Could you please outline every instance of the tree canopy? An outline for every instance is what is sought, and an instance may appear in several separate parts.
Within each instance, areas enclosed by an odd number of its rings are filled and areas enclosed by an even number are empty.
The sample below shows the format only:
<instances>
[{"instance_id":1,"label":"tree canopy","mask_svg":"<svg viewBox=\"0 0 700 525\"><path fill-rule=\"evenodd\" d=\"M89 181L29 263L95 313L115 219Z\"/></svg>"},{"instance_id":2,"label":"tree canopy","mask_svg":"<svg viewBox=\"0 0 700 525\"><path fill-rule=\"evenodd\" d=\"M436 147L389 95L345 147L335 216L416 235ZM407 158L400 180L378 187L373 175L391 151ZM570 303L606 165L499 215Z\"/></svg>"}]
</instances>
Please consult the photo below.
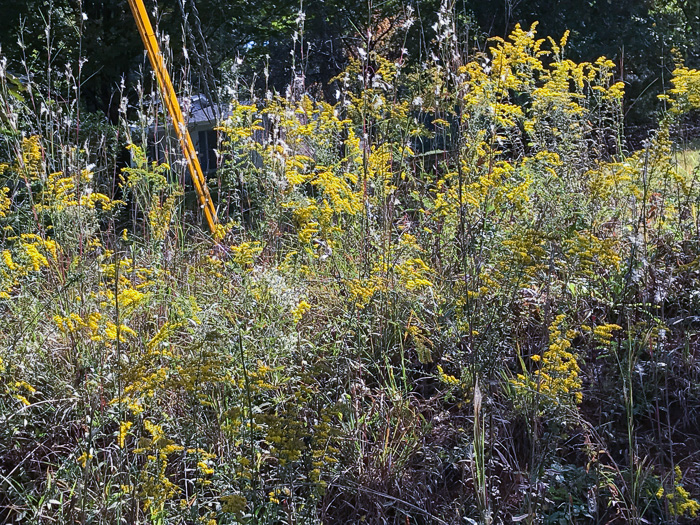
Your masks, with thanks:
<instances>
[{"instance_id":1,"label":"tree canopy","mask_svg":"<svg viewBox=\"0 0 700 525\"><path fill-rule=\"evenodd\" d=\"M185 68L195 90L210 92L231 72L257 74L255 88L283 91L296 73L303 76L307 86L315 85L327 95L331 93L330 81L360 49L372 49L392 42L392 49L406 49L402 60L418 65L428 42L436 38L436 23L441 4L439 0L348 2L337 0L277 0L257 3L250 0L147 0L147 6L161 35L166 38L176 69ZM700 1L694 0L663 2L655 0L591 0L584 2L549 0L490 2L464 0L442 3L457 14L459 36L471 48L483 48L488 37L506 35L518 23L526 27L537 20L539 34L557 36L571 30L572 44L568 50L574 60L591 60L601 55L612 59L619 68L634 120L649 118L655 96L665 85L678 59L696 64L700 23ZM134 86L146 61L126 0L7 0L0 5L0 44L14 74L63 74L69 64L76 75L77 64L81 64L82 96L87 109L116 117L115 92L124 80L127 86ZM641 103L636 101L643 93L648 95Z\"/></svg>"}]
</instances>

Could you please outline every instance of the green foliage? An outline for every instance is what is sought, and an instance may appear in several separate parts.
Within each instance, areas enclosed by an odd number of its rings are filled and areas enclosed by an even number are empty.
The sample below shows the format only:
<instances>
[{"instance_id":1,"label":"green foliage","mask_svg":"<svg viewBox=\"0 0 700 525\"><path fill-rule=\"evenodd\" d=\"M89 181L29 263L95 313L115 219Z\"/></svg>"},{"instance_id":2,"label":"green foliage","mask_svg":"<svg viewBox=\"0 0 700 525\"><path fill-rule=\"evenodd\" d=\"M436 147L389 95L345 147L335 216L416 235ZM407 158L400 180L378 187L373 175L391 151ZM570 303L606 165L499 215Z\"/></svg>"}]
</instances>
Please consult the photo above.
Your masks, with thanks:
<instances>
[{"instance_id":1,"label":"green foliage","mask_svg":"<svg viewBox=\"0 0 700 525\"><path fill-rule=\"evenodd\" d=\"M76 142L78 106L29 86L47 109L36 111L11 80L1 82L3 163L0 172L0 310L0 517L6 523L454 523L469 522L584 523L692 520L697 512L697 478L691 463L698 444L697 288L700 187L697 168L678 162L676 125L698 106L699 72L679 65L665 100L669 110L644 150L626 152L622 134L623 89L608 58L577 62L567 58L568 34L557 40L538 38L535 24L491 41L486 49L469 55L459 47L453 11L441 7L433 58L415 71L367 46L337 78L339 101L334 105L303 92L233 103L231 115L222 121L217 196L222 225L216 239L205 238L174 184L185 170L175 156L168 165L151 162L141 148L130 145L131 164L118 173L108 140L97 150ZM118 222L123 208L132 213L127 228Z\"/></svg>"},{"instance_id":2,"label":"green foliage","mask_svg":"<svg viewBox=\"0 0 700 525\"><path fill-rule=\"evenodd\" d=\"M591 61L602 55L613 59L627 85L627 123L651 124L658 108L654 96L667 88L673 63L680 57L691 67L697 67L698 4L696 0L635 0L571 2L567 3L540 0L524 2L479 2L470 0L459 3L433 0L366 2L343 2L324 0L261 2L253 9L243 0L190 0L177 3L145 1L159 29L172 43L174 65L190 70L192 84L212 99L233 72L258 73L254 89L283 91L297 78L330 100L336 88L331 81L361 52L379 52L399 64L417 66L430 55L425 53L431 41L444 43L444 15L454 13L452 30L461 45L483 47L489 35L507 36L518 23L525 27L539 19L542 34L559 35L570 29L574 38L567 52L574 61ZM0 16L5 22L0 29L0 40L15 75L33 75L44 82L67 85L70 74L91 80L81 84L81 92L86 108L106 114L112 123L117 123L119 100L113 96L114 87L123 82L130 91L140 82L138 67L146 67L142 47L126 0L44 1L5 0L0 7ZM51 73L44 66L45 56L51 56ZM65 67L78 64L71 73Z\"/></svg>"}]
</instances>

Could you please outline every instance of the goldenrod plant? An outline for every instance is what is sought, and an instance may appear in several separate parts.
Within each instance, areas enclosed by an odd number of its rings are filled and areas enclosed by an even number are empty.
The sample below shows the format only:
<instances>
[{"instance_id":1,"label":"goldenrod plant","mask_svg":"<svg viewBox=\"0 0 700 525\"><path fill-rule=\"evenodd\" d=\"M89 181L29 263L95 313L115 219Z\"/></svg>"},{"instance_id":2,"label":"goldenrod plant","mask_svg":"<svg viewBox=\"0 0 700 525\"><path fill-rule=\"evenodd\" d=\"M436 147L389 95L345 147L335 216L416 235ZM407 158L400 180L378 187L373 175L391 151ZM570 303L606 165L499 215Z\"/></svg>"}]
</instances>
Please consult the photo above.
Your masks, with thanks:
<instances>
[{"instance_id":1,"label":"goldenrod plant","mask_svg":"<svg viewBox=\"0 0 700 525\"><path fill-rule=\"evenodd\" d=\"M695 457L698 447L698 309L700 172L693 145L684 142L681 125L699 109L700 73L679 63L663 101L667 109L642 149L631 150L624 135L624 84L615 63L605 57L585 63L568 58L571 35L540 36L536 24L515 27L509 35L472 50L461 39L453 4L444 2L437 15L435 41L425 41L426 58L418 68L407 64L404 50L373 44L372 35L360 35L345 70L334 79L331 101L303 82L308 50L296 34L294 82L285 95L237 80L228 111L218 123L217 173L209 180L220 223L212 235L202 227L183 183L184 166L172 151L152 159L145 138L162 115L141 96L133 112L124 93L121 127L78 127L77 101L29 80L22 97L11 91L3 64L0 70L0 499L2 523L207 524L693 523L700 495Z\"/></svg>"}]
</instances>

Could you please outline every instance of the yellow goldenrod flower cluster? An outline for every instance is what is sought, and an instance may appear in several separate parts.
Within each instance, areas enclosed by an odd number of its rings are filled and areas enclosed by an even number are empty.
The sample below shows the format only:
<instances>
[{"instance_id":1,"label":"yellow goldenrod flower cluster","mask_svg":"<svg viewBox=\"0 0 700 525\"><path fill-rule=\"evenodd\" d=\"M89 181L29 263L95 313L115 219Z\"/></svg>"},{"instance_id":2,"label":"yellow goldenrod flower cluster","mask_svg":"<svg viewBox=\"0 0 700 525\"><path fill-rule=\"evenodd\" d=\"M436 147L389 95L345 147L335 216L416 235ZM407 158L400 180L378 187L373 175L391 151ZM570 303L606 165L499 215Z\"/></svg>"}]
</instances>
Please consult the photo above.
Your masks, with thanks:
<instances>
[{"instance_id":1,"label":"yellow goldenrod flower cluster","mask_svg":"<svg viewBox=\"0 0 700 525\"><path fill-rule=\"evenodd\" d=\"M119 428L117 440L120 448L124 448L126 440L128 434L130 429L134 424L130 421L122 421Z\"/></svg>"},{"instance_id":2,"label":"yellow goldenrod flower cluster","mask_svg":"<svg viewBox=\"0 0 700 525\"><path fill-rule=\"evenodd\" d=\"M395 269L400 278L402 284L410 291L418 290L432 286L432 282L428 279L432 272L429 266L419 257L409 259L398 265Z\"/></svg>"},{"instance_id":3,"label":"yellow goldenrod flower cluster","mask_svg":"<svg viewBox=\"0 0 700 525\"><path fill-rule=\"evenodd\" d=\"M443 370L442 366L438 365L437 367L438 375L440 382L448 386L459 386L462 382L454 376L446 374Z\"/></svg>"},{"instance_id":4,"label":"yellow goldenrod flower cluster","mask_svg":"<svg viewBox=\"0 0 700 525\"><path fill-rule=\"evenodd\" d=\"M156 203L150 210L148 214L148 218L152 236L154 240L159 241L163 240L169 230L175 208L176 208L177 200L182 193L176 192L170 195L161 203Z\"/></svg>"},{"instance_id":5,"label":"yellow goldenrod flower cluster","mask_svg":"<svg viewBox=\"0 0 700 525\"><path fill-rule=\"evenodd\" d=\"M617 127L623 122L622 86L608 58L582 63L567 59L567 33L559 40L537 38L535 25L492 40L489 49L466 56L442 39L440 53L415 70L380 55L381 43L350 58L347 70L336 78L338 92L333 105L298 92L237 103L219 129L216 203L222 220L211 248L185 234L192 209L175 184L183 165L151 163L143 148L131 144L132 164L122 171L121 189L133 213L116 216L119 202L106 195L111 171L88 163L95 155L79 148L49 149L47 136L7 136L14 159L0 166L0 307L9 321L0 335L0 404L7 402L7 438L36 439L51 402L79 423L70 455L72 468L50 470L57 483L35 483L55 491L80 486L87 521L112 504L129 501L135 516L156 523L225 523L259 519L272 523L318 518L319 502L335 513L339 492L323 498L327 483L338 492L346 476L382 489L436 476L413 475L430 465L420 458L448 457L471 467L481 520L504 521L528 503L499 496L483 440L502 439L514 414L533 431L528 456L509 463L531 466L528 480L548 488L536 512L584 512L607 499L595 514L602 519L623 519L634 514L632 493L653 511L696 519L700 505L681 484L681 469L655 494L662 504L647 505L654 492L597 490L592 469L601 468L609 488L641 464L634 456L637 389L667 376L670 405L679 370L692 359L693 334L684 329L697 305L698 171L678 169L675 129L666 122L642 152L626 153ZM599 458L605 446L584 422L581 437L570 441L562 425L591 415L578 404L607 392L622 383L624 396L610 396L605 413L627 413L630 452L615 471L570 452L579 446ZM668 99L676 112L700 107L700 72L679 67ZM474 390L474 438L462 430L466 397ZM621 368L600 384L584 384L582 366L591 377L608 372L616 363ZM387 507L358 501L354 515ZM63 519L50 504L41 509L49 520ZM616 443L626 430L615 424L609 430ZM436 27L446 32L444 11ZM380 497L375 490L356 497Z\"/></svg>"},{"instance_id":6,"label":"yellow goldenrod flower cluster","mask_svg":"<svg viewBox=\"0 0 700 525\"><path fill-rule=\"evenodd\" d=\"M305 314L311 310L311 305L305 300L301 300L291 311L294 323L298 323L302 319Z\"/></svg>"},{"instance_id":7,"label":"yellow goldenrod flower cluster","mask_svg":"<svg viewBox=\"0 0 700 525\"><path fill-rule=\"evenodd\" d=\"M538 363L539 367L531 374L526 373L518 374L517 378L511 381L519 394L527 396L531 393L542 394L541 405L553 407L563 404L579 404L582 400L580 370L577 360L576 355L569 351L571 347L571 340L577 333L572 330L565 330L563 326L566 318L565 314L559 314L549 327L549 346L542 355L535 354L531 358L533 362Z\"/></svg>"},{"instance_id":8,"label":"yellow goldenrod flower cluster","mask_svg":"<svg viewBox=\"0 0 700 525\"><path fill-rule=\"evenodd\" d=\"M86 467L88 461L94 458L93 454L87 452L83 452L76 460L83 468Z\"/></svg>"},{"instance_id":9,"label":"yellow goldenrod flower cluster","mask_svg":"<svg viewBox=\"0 0 700 525\"><path fill-rule=\"evenodd\" d=\"M674 516L687 516L695 519L700 511L700 504L697 500L690 498L690 494L681 484L683 476L680 468L677 464L674 469L673 491L669 493L665 493L664 488L660 487L655 496L660 499L664 497L668 500L669 508L670 513Z\"/></svg>"},{"instance_id":10,"label":"yellow goldenrod flower cluster","mask_svg":"<svg viewBox=\"0 0 700 525\"><path fill-rule=\"evenodd\" d=\"M36 393L36 389L26 381L22 380L23 381L17 381L13 384L7 385L7 391L12 394L12 396L26 407L31 406L31 402L26 397ZM0 360L0 372L4 371L1 358Z\"/></svg>"},{"instance_id":11,"label":"yellow goldenrod flower cluster","mask_svg":"<svg viewBox=\"0 0 700 525\"><path fill-rule=\"evenodd\" d=\"M18 162L15 166L16 170L25 178L31 180L36 180L41 179L44 173L44 166L42 153L41 136L37 135L33 135L22 140L21 153Z\"/></svg>"},{"instance_id":12,"label":"yellow goldenrod flower cluster","mask_svg":"<svg viewBox=\"0 0 700 525\"><path fill-rule=\"evenodd\" d=\"M222 508L223 512L232 513L230 514L238 515L242 513L245 509L248 503L245 497L241 495L237 494L232 494L230 495L226 495L219 498L222 504Z\"/></svg>"},{"instance_id":13,"label":"yellow goldenrod flower cluster","mask_svg":"<svg viewBox=\"0 0 700 525\"><path fill-rule=\"evenodd\" d=\"M356 215L362 208L361 194L357 187L359 179L355 164L359 159L356 138L350 121L339 118L337 110L325 102L313 102L306 96L294 103L278 97L274 99L262 110L255 105L234 104L232 116L219 128L225 136L222 146L226 160L236 173L246 166L252 169L249 157L253 152L270 168L273 178L270 182L284 187L283 198L279 205L292 213L300 244L307 247L316 238L329 245L341 230L342 217ZM263 118L276 122L280 131L279 139L261 143L252 139L264 129L261 124ZM342 143L337 137L347 133L345 156L337 154Z\"/></svg>"},{"instance_id":14,"label":"yellow goldenrod flower cluster","mask_svg":"<svg viewBox=\"0 0 700 525\"><path fill-rule=\"evenodd\" d=\"M91 341L101 341L102 339L99 333L102 316L99 312L94 312L82 317L75 313L64 316L56 315L53 319L59 330L65 335L75 336L84 330Z\"/></svg>"},{"instance_id":15,"label":"yellow goldenrod flower cluster","mask_svg":"<svg viewBox=\"0 0 700 525\"><path fill-rule=\"evenodd\" d=\"M593 329L593 333L595 337L600 343L604 345L608 345L612 340L614 330L615 331L621 330L620 326L616 324L603 324L597 326Z\"/></svg>"},{"instance_id":16,"label":"yellow goldenrod flower cluster","mask_svg":"<svg viewBox=\"0 0 700 525\"><path fill-rule=\"evenodd\" d=\"M12 203L11 199L8 196L9 188L3 186L0 190L0 218L4 218L7 217L7 214L11 207Z\"/></svg>"},{"instance_id":17,"label":"yellow goldenrod flower cluster","mask_svg":"<svg viewBox=\"0 0 700 525\"><path fill-rule=\"evenodd\" d=\"M231 252L231 258L240 268L247 270L251 270L256 257L261 253L263 249L260 242L255 241L253 242L244 242L238 245L234 245L230 246Z\"/></svg>"},{"instance_id":18,"label":"yellow goldenrod flower cluster","mask_svg":"<svg viewBox=\"0 0 700 525\"><path fill-rule=\"evenodd\" d=\"M350 295L351 300L358 309L364 309L370 302L375 293L383 289L383 281L377 277L375 277L368 279L347 279L343 281Z\"/></svg>"},{"instance_id":19,"label":"yellow goldenrod flower cluster","mask_svg":"<svg viewBox=\"0 0 700 525\"><path fill-rule=\"evenodd\" d=\"M672 111L682 114L695 109L700 108L700 71L695 69L690 69L685 66L681 66L674 69L672 80L673 88L670 89L667 94L660 95L660 99L672 101Z\"/></svg>"},{"instance_id":20,"label":"yellow goldenrod flower cluster","mask_svg":"<svg viewBox=\"0 0 700 525\"><path fill-rule=\"evenodd\" d=\"M13 236L6 239L14 244L14 250L3 250L0 268L0 298L9 298L12 288L18 285L21 279L30 275L52 267L57 261L60 248L57 242L51 239L46 239L36 234L23 234L18 237Z\"/></svg>"}]
</instances>

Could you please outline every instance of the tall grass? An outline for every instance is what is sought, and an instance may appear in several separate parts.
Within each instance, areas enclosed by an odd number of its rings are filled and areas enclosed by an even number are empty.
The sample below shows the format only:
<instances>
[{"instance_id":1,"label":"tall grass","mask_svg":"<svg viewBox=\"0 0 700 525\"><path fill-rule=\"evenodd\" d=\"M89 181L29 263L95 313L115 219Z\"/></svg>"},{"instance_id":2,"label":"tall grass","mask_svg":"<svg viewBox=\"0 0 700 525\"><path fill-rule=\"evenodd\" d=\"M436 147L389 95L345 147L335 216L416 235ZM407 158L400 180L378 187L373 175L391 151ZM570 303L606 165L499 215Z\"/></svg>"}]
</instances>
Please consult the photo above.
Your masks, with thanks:
<instances>
[{"instance_id":1,"label":"tall grass","mask_svg":"<svg viewBox=\"0 0 700 525\"><path fill-rule=\"evenodd\" d=\"M256 98L254 90L231 101L231 115L220 123L220 168L215 177L219 216L226 223L215 239L205 234L185 200L177 156L152 163L137 140L152 123L147 105L140 108L135 129L125 101L122 127L110 127L78 111L74 76L16 83L3 67L0 73L2 255L0 270L0 515L6 523L504 523L691 522L698 513L697 443L698 173L689 154L679 160L678 126L698 105L699 72L678 67L659 129L641 152L624 150L622 92L611 60L579 64L566 59L566 39L538 38L536 27L515 29L507 39L492 39L486 51L466 53L450 9L443 5L431 59L414 70L363 47L336 81L337 101L315 100L298 78L287 94ZM130 166L117 167L124 137L132 137Z\"/></svg>"}]
</instances>

